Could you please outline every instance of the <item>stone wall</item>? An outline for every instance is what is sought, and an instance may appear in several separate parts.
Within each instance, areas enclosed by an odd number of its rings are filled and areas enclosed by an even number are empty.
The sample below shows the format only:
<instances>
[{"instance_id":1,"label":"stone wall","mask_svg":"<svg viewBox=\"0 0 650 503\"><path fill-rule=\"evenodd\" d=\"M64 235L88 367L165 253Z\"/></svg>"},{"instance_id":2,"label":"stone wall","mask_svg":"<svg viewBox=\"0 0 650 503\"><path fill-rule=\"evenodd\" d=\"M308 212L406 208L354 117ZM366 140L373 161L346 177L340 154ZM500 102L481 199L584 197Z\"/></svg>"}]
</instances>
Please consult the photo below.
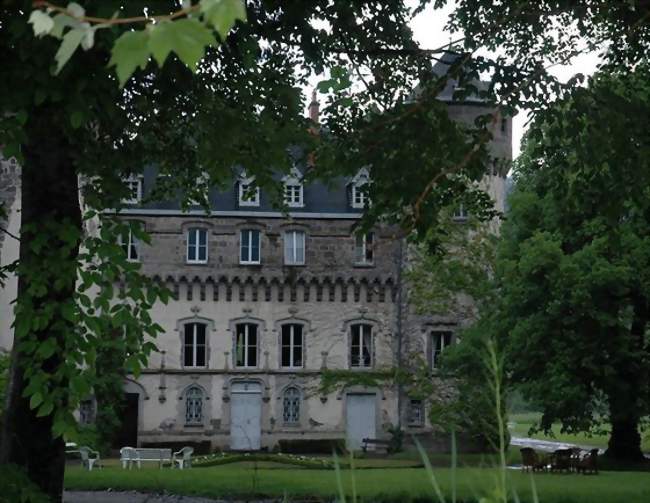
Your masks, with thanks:
<instances>
[{"instance_id":1,"label":"stone wall","mask_svg":"<svg viewBox=\"0 0 650 503\"><path fill-rule=\"evenodd\" d=\"M7 160L0 157L0 202L7 216L6 220L0 217L0 228L6 230L14 236L19 236L20 232L20 168L15 159ZM11 326L13 321L13 310L12 303L16 296L17 282L15 276L9 276L5 281L5 285L0 287L0 350L10 350L13 338L13 334ZM0 266L4 266L18 259L19 253L19 242L5 232L0 231Z\"/></svg>"}]
</instances>

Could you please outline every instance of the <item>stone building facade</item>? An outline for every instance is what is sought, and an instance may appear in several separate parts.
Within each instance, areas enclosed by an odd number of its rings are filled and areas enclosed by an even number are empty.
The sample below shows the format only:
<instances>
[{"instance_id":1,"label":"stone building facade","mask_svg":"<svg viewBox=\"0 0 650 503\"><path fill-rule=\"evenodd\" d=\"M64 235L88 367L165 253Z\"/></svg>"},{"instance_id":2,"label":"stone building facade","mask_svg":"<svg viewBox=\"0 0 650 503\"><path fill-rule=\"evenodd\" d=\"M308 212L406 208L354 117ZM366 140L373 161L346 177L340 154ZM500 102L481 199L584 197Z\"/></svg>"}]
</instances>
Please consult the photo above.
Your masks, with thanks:
<instances>
[{"instance_id":1,"label":"stone building facade","mask_svg":"<svg viewBox=\"0 0 650 503\"><path fill-rule=\"evenodd\" d=\"M210 212L198 207L183 212L174 201L144 204L139 201L151 191L156 181L155 171L146 168L143 177L131 180L133 202L121 214L123 218L140 221L151 236L151 244L125 243L127 253L142 264L142 272L166 285L174 294L168 305L156 305L150 316L165 329L156 341L159 351L153 354L141 376L124 381L127 404L124 414L124 427L115 445L152 444L196 444L212 449L252 450L277 448L282 442L344 439L351 448L358 448L363 438L388 438L390 427L400 425L408 433L430 436L425 400L415 399L394 383L354 384L323 392L320 385L324 369L369 375L399 366L409 354L418 353L433 367L441 351L454 341L454 333L465 321L451 316L415 316L408 305L408 289L401 279L406 245L380 226L364 237L354 233L365 203L361 187L367 175L362 169L355 178L341 179L331 186L301 184L299 171L285 181L289 215L274 210L265 193L247 190L251 181L244 173L227 192L209 192ZM19 229L19 174L14 163L2 161L0 196L9 210L9 219L0 225L18 235ZM15 278L11 278L0 295L0 346L10 349L12 339L10 302L15 298ZM448 102L451 117L469 122L486 110L479 101L452 102L453 81L438 98ZM505 119L496 126L490 148L496 158L511 160L511 120ZM506 174L501 168L486 174L483 184L499 210L503 210ZM18 243L0 232L0 258L5 265L18 257ZM81 420L92 417L92 399L81 407Z\"/></svg>"}]
</instances>

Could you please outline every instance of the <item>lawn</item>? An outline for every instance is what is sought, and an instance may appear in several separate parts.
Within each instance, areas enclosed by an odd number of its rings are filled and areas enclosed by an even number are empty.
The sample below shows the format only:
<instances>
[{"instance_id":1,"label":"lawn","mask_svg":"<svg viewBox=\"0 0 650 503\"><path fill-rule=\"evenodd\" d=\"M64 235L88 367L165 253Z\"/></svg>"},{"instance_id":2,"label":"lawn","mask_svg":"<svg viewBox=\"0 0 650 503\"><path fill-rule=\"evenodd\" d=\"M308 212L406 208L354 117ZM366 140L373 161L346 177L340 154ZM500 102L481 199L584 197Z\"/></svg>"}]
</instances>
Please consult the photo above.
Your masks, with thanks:
<instances>
[{"instance_id":1,"label":"lawn","mask_svg":"<svg viewBox=\"0 0 650 503\"><path fill-rule=\"evenodd\" d=\"M108 489L117 490L138 490L148 492L168 492L181 495L198 495L217 498L242 497L257 495L292 498L309 496L329 499L337 493L336 473L332 470L310 470L298 468L272 469L267 465L255 467L255 462L206 468L195 468L183 471L150 467L139 470L123 470L115 466L109 466L102 470L87 472L76 466L69 467L66 471L65 484L67 489L90 490ZM603 472L597 476L545 474L530 475L516 471L508 471L509 484L523 503L534 501L531 490L531 479L535 486L541 503L593 503L650 502L650 477L647 473L631 472ZM375 468L377 469L342 470L343 485L348 495L352 494L353 480L356 492L363 501L382 502L436 501L427 472L421 468ZM459 500L476 501L492 489L497 472L490 468L465 468L456 469L457 491ZM444 493L451 495L452 471L448 468L435 468L434 473Z\"/></svg>"},{"instance_id":2,"label":"lawn","mask_svg":"<svg viewBox=\"0 0 650 503\"><path fill-rule=\"evenodd\" d=\"M552 437L539 433L532 435L532 438L547 440L552 440L583 445L591 445L602 448L607 448L608 434L589 436L583 433L579 434L560 433L560 424L555 424L552 429L554 436ZM528 437L528 432L532 425L541 418L541 414L537 413L523 413L519 414L509 414L509 430L513 436ZM642 448L644 452L650 452L650 432L646 431L642 433Z\"/></svg>"}]
</instances>

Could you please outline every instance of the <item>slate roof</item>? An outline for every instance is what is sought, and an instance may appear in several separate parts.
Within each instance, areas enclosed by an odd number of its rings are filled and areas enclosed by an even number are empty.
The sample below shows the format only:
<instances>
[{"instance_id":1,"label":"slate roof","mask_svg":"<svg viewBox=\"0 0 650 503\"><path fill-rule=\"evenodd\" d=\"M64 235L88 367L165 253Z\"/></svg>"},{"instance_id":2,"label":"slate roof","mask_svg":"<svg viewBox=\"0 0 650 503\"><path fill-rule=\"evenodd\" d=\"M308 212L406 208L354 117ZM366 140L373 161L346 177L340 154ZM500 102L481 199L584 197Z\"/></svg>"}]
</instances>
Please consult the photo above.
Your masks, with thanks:
<instances>
[{"instance_id":1,"label":"slate roof","mask_svg":"<svg viewBox=\"0 0 650 503\"><path fill-rule=\"evenodd\" d=\"M362 214L362 209L352 208L349 194L350 190L349 185L351 178L340 177L327 184L316 181L303 185L303 207L289 208L289 213L336 214L349 217ZM281 208L274 207L269 194L262 189L260 191L260 206L239 206L238 185L239 179L235 178L229 182L228 189L221 191L213 187L209 193L208 198L212 212L238 212L259 213L280 212ZM139 205L125 205L126 213L149 212L153 210L163 210L162 213L169 214L181 211L180 199L173 200L150 202L145 202ZM145 200L152 191L156 183L157 171L155 167L146 167L143 174L143 195ZM205 214L205 210L199 205L191 207L197 212Z\"/></svg>"}]
</instances>

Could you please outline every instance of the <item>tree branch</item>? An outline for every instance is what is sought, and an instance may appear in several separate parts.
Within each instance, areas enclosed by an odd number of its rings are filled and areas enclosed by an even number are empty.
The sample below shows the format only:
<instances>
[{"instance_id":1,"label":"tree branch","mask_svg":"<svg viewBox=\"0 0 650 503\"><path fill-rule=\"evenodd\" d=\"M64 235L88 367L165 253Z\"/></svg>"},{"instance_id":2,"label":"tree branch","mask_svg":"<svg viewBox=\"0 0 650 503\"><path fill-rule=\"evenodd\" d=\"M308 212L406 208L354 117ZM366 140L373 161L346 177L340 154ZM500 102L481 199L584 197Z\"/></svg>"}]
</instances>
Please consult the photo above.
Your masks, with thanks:
<instances>
[{"instance_id":1,"label":"tree branch","mask_svg":"<svg viewBox=\"0 0 650 503\"><path fill-rule=\"evenodd\" d=\"M0 231L3 232L14 239L20 242L20 238L8 231L7 229L0 227Z\"/></svg>"}]
</instances>

